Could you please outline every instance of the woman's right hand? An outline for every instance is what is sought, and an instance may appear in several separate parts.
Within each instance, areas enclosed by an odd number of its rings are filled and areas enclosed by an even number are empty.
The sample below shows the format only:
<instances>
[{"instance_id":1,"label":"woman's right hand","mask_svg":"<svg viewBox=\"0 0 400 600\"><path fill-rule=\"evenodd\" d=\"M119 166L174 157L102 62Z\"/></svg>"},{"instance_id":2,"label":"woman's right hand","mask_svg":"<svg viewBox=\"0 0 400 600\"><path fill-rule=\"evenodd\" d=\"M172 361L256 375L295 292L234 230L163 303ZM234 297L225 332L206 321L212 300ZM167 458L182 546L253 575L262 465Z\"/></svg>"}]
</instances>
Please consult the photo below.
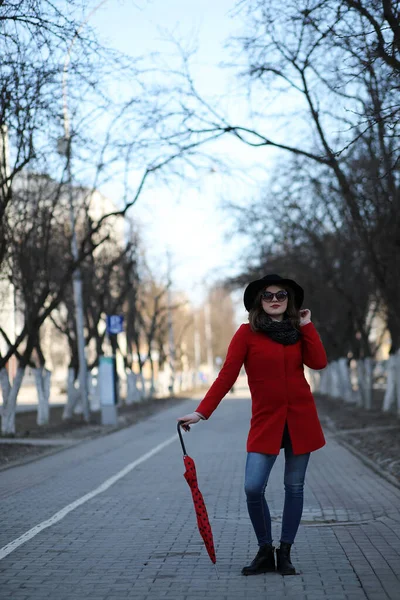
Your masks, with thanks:
<instances>
[{"instance_id":1,"label":"woman's right hand","mask_svg":"<svg viewBox=\"0 0 400 600\"><path fill-rule=\"evenodd\" d=\"M190 425L198 422L201 420L200 416L196 413L191 413L177 419L181 426L185 431L190 431Z\"/></svg>"}]
</instances>

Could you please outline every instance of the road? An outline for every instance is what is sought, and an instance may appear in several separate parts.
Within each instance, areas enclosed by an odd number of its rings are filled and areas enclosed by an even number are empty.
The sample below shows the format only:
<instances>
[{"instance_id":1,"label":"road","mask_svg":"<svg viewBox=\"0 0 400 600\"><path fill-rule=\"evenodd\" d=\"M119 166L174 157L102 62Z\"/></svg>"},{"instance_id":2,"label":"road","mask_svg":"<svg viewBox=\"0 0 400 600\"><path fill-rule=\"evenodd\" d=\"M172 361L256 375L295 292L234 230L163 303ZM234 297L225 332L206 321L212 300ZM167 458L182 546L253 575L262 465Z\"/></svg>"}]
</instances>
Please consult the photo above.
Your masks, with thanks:
<instances>
[{"instance_id":1,"label":"road","mask_svg":"<svg viewBox=\"0 0 400 600\"><path fill-rule=\"evenodd\" d=\"M371 470L329 436L327 446L312 455L307 476L303 522L292 550L293 561L299 571L298 576L288 577L272 574L246 578L240 575L241 568L252 559L257 549L247 513L243 485L245 446L250 410L248 394L244 389L237 389L234 395L228 395L209 421L198 423L185 437L188 452L196 461L200 487L206 501L215 539L219 579L198 535L189 488L183 477L182 453L176 433L175 418L195 408L197 399L186 400L180 408L173 407L131 427L101 438L95 439L31 463L0 473L1 524L0 541L0 587L2 600L118 600L128 598L151 600L170 598L174 600L235 600L265 598L301 600L397 600L400 596L400 491ZM267 491L273 522L274 542L278 542L283 496L283 458L282 454L273 469Z\"/></svg>"}]
</instances>

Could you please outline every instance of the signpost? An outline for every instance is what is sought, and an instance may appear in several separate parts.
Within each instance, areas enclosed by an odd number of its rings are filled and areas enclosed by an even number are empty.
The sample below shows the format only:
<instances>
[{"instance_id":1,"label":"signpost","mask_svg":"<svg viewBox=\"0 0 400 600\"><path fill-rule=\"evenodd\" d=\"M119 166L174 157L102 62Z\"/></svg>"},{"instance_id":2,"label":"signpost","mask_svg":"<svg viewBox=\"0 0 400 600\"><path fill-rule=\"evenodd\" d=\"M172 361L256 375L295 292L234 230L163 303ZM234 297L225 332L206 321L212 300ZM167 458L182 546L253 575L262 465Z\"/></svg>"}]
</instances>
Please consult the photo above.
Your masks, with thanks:
<instances>
[{"instance_id":1,"label":"signpost","mask_svg":"<svg viewBox=\"0 0 400 600\"><path fill-rule=\"evenodd\" d=\"M104 356L100 357L99 366L99 376L100 398L102 417L102 424L113 425L117 425L117 406L119 398L118 389L118 375L116 365L117 335L123 331L123 316L117 315L107 315L106 320L106 331L109 338L112 351L112 356Z\"/></svg>"},{"instance_id":2,"label":"signpost","mask_svg":"<svg viewBox=\"0 0 400 600\"><path fill-rule=\"evenodd\" d=\"M107 334L110 335L117 335L117 334L122 332L123 330L123 325L124 317L120 315L107 315L106 320L106 326Z\"/></svg>"}]
</instances>

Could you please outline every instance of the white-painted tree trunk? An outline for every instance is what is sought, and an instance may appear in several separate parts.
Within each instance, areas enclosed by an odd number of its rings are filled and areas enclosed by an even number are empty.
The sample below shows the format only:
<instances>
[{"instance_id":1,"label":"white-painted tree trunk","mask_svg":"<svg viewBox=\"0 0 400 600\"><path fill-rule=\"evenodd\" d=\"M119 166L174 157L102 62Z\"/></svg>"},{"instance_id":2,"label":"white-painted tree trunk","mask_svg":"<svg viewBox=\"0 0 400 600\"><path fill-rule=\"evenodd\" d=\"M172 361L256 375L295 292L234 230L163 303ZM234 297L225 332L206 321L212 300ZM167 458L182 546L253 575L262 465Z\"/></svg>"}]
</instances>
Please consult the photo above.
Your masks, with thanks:
<instances>
[{"instance_id":1,"label":"white-painted tree trunk","mask_svg":"<svg viewBox=\"0 0 400 600\"><path fill-rule=\"evenodd\" d=\"M304 374L307 381L310 387L312 393L319 393L320 391L320 385L321 373L317 371L313 370L308 367L304 367Z\"/></svg>"},{"instance_id":2,"label":"white-painted tree trunk","mask_svg":"<svg viewBox=\"0 0 400 600\"><path fill-rule=\"evenodd\" d=\"M138 376L133 372L129 372L127 375L127 390L126 403L129 404L137 403L141 401L141 394L138 388L137 384L138 380Z\"/></svg>"},{"instance_id":3,"label":"white-painted tree trunk","mask_svg":"<svg viewBox=\"0 0 400 600\"><path fill-rule=\"evenodd\" d=\"M365 386L365 407L368 411L372 409L372 404L373 382L373 360L370 356L364 359Z\"/></svg>"},{"instance_id":4,"label":"white-painted tree trunk","mask_svg":"<svg viewBox=\"0 0 400 600\"><path fill-rule=\"evenodd\" d=\"M82 412L82 409L79 410L80 396L80 389L75 387L75 373L74 369L70 368L68 369L67 390L67 402L64 408L63 415L63 420L71 419L74 413Z\"/></svg>"},{"instance_id":5,"label":"white-painted tree trunk","mask_svg":"<svg viewBox=\"0 0 400 600\"><path fill-rule=\"evenodd\" d=\"M24 375L26 369L18 366L16 376L11 387L7 369L0 369L0 383L2 391L3 403L1 417L1 429L2 435L11 435L15 434L15 419L17 399Z\"/></svg>"},{"instance_id":6,"label":"white-painted tree trunk","mask_svg":"<svg viewBox=\"0 0 400 600\"><path fill-rule=\"evenodd\" d=\"M393 404L397 403L397 412L400 417L400 350L393 355L390 355L387 368L387 378L386 389L382 408L384 412L388 412L392 407Z\"/></svg>"},{"instance_id":7,"label":"white-painted tree trunk","mask_svg":"<svg viewBox=\"0 0 400 600\"><path fill-rule=\"evenodd\" d=\"M185 391L186 387L186 373L187 372L183 371L179 373L179 390L177 391L181 392Z\"/></svg>"},{"instance_id":8,"label":"white-painted tree trunk","mask_svg":"<svg viewBox=\"0 0 400 600\"><path fill-rule=\"evenodd\" d=\"M319 393L325 395L329 393L330 382L330 378L331 364L329 363L325 369L321 372L319 386Z\"/></svg>"},{"instance_id":9,"label":"white-painted tree trunk","mask_svg":"<svg viewBox=\"0 0 400 600\"><path fill-rule=\"evenodd\" d=\"M396 370L395 368L396 376L396 387L397 409L397 413L399 417L400 415L400 351L399 349L395 355L396 361Z\"/></svg>"},{"instance_id":10,"label":"white-painted tree trunk","mask_svg":"<svg viewBox=\"0 0 400 600\"><path fill-rule=\"evenodd\" d=\"M142 401L146 399L146 385L143 373L141 372L140 372L138 377L141 385L140 390L140 400Z\"/></svg>"},{"instance_id":11,"label":"white-painted tree trunk","mask_svg":"<svg viewBox=\"0 0 400 600\"><path fill-rule=\"evenodd\" d=\"M94 412L100 410L100 396L99 391L98 380L95 385L95 377L92 373L88 373L88 389L90 406L90 410Z\"/></svg>"},{"instance_id":12,"label":"white-painted tree trunk","mask_svg":"<svg viewBox=\"0 0 400 600\"><path fill-rule=\"evenodd\" d=\"M164 370L158 373L158 387L160 395L164 397L165 396L169 395L168 384L169 386L169 372Z\"/></svg>"},{"instance_id":13,"label":"white-painted tree trunk","mask_svg":"<svg viewBox=\"0 0 400 600\"><path fill-rule=\"evenodd\" d=\"M369 410L372 408L372 385L373 363L372 358L368 357L367 358L358 360L357 363L357 374L359 394L358 399L358 404Z\"/></svg>"},{"instance_id":14,"label":"white-painted tree trunk","mask_svg":"<svg viewBox=\"0 0 400 600\"><path fill-rule=\"evenodd\" d=\"M357 398L357 404L362 407L364 404L364 367L363 363L361 359L359 359L356 366L357 380L358 391Z\"/></svg>"},{"instance_id":15,"label":"white-painted tree trunk","mask_svg":"<svg viewBox=\"0 0 400 600\"><path fill-rule=\"evenodd\" d=\"M387 371L387 377L385 394L382 408L384 412L388 412L391 408L396 399L396 355L390 355L388 360Z\"/></svg>"},{"instance_id":16,"label":"white-painted tree trunk","mask_svg":"<svg viewBox=\"0 0 400 600\"><path fill-rule=\"evenodd\" d=\"M331 378L329 395L335 398L340 398L341 396L340 374L339 367L339 363L337 359L330 364Z\"/></svg>"},{"instance_id":17,"label":"white-painted tree trunk","mask_svg":"<svg viewBox=\"0 0 400 600\"><path fill-rule=\"evenodd\" d=\"M152 369L150 381L150 386L148 395L148 399L153 399L155 395L156 391L156 388L154 375L154 371Z\"/></svg>"},{"instance_id":18,"label":"white-painted tree trunk","mask_svg":"<svg viewBox=\"0 0 400 600\"><path fill-rule=\"evenodd\" d=\"M195 380L195 371L191 369L186 372L186 380L187 390L192 390L194 386L193 384Z\"/></svg>"},{"instance_id":19,"label":"white-painted tree trunk","mask_svg":"<svg viewBox=\"0 0 400 600\"><path fill-rule=\"evenodd\" d=\"M176 391L178 392L182 392L184 389L184 372L180 371L177 375L178 379L178 387Z\"/></svg>"},{"instance_id":20,"label":"white-painted tree trunk","mask_svg":"<svg viewBox=\"0 0 400 600\"><path fill-rule=\"evenodd\" d=\"M351 403L355 402L355 398L352 387L350 374L350 370L347 358L342 358L338 360L338 369L340 374L340 378L341 396L346 402Z\"/></svg>"},{"instance_id":21,"label":"white-painted tree trunk","mask_svg":"<svg viewBox=\"0 0 400 600\"><path fill-rule=\"evenodd\" d=\"M189 389L190 388L191 372L189 371L183 371L182 376L182 391L185 391Z\"/></svg>"},{"instance_id":22,"label":"white-painted tree trunk","mask_svg":"<svg viewBox=\"0 0 400 600\"><path fill-rule=\"evenodd\" d=\"M34 374L38 400L37 421L37 425L44 425L49 423L49 402L51 379L51 372L47 369L43 367L33 369Z\"/></svg>"}]
</instances>

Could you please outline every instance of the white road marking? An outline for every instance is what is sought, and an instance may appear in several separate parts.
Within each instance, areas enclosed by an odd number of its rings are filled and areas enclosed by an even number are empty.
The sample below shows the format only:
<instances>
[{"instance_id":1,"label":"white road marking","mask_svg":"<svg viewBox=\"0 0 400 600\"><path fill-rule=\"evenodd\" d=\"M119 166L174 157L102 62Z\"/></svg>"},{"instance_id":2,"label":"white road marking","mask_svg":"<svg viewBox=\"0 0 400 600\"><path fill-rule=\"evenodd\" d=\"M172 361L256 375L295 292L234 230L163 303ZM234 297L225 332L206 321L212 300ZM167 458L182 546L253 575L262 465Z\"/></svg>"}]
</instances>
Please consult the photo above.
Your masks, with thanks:
<instances>
[{"instance_id":1,"label":"white road marking","mask_svg":"<svg viewBox=\"0 0 400 600\"><path fill-rule=\"evenodd\" d=\"M105 491L135 468L156 454L177 439L176 434L163 442L136 460L129 464L115 475L103 482L100 486L73 502L66 506L51 517L26 532L19 537L0 549L0 561L15 550L20 546L34 537L42 531L63 519L69 513L101 493Z\"/></svg>"}]
</instances>

